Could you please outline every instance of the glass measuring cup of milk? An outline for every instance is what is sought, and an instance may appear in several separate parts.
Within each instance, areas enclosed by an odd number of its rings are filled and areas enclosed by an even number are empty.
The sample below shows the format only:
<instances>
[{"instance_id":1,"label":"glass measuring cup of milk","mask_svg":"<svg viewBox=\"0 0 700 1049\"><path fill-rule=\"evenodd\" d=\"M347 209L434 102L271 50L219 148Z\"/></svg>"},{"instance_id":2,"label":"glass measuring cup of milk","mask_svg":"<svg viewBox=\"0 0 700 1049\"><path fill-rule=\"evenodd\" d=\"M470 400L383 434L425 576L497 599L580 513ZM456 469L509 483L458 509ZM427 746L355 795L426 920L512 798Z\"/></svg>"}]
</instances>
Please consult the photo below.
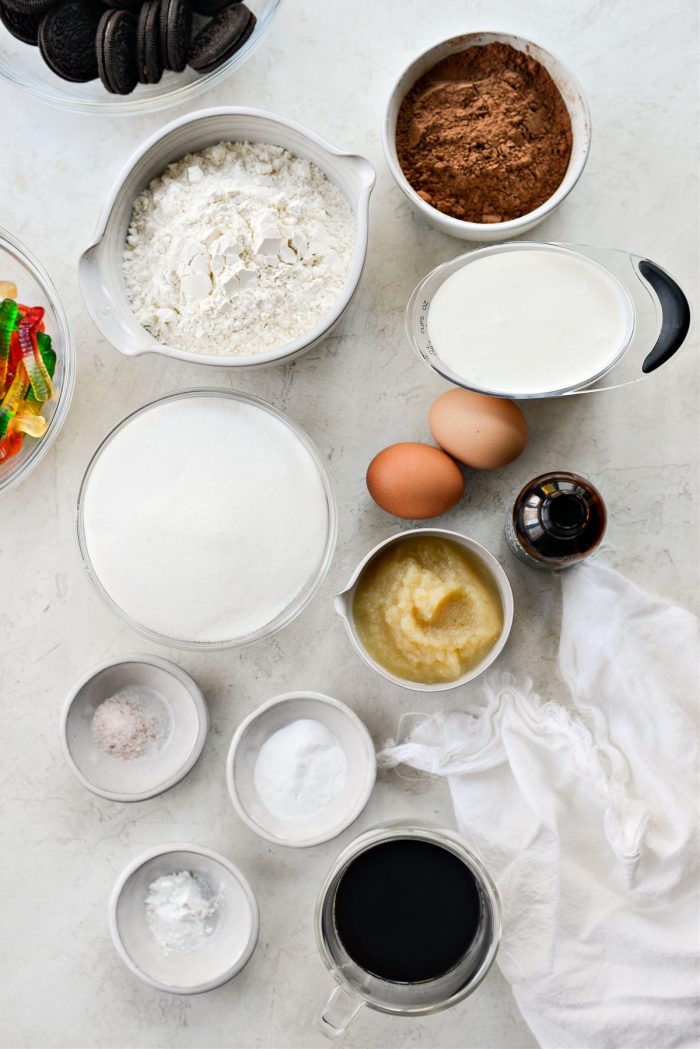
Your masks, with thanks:
<instances>
[{"instance_id":1,"label":"glass measuring cup of milk","mask_svg":"<svg viewBox=\"0 0 700 1049\"><path fill-rule=\"evenodd\" d=\"M437 267L427 275L411 295L406 312L406 329L410 344L427 365L454 384L484 394L525 399L603 390L638 381L669 359L682 345L690 323L688 300L675 280L655 263L623 251L553 243L518 240L468 252Z\"/></svg>"},{"instance_id":2,"label":"glass measuring cup of milk","mask_svg":"<svg viewBox=\"0 0 700 1049\"><path fill-rule=\"evenodd\" d=\"M362 1006L396 1015L425 1015L446 1009L470 995L484 979L494 961L501 936L501 912L496 888L487 871L456 834L427 825L393 823L362 833L337 858L320 891L315 916L317 942L325 964L338 984L317 1017L317 1026L330 1038L341 1036ZM403 911L411 917L402 924Z\"/></svg>"}]
</instances>

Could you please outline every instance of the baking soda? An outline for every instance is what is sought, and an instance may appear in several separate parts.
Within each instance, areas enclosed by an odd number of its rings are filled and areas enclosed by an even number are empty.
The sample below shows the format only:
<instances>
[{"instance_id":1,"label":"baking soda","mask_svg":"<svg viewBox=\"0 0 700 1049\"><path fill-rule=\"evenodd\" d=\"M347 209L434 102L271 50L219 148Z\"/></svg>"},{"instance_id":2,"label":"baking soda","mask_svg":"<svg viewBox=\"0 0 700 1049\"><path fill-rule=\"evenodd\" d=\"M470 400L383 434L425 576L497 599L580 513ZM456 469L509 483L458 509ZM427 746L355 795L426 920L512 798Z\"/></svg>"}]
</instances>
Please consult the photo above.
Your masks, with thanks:
<instances>
[{"instance_id":1,"label":"baking soda","mask_svg":"<svg viewBox=\"0 0 700 1049\"><path fill-rule=\"evenodd\" d=\"M257 755L254 771L254 783L261 800L272 815L282 820L298 820L311 816L337 799L346 787L348 764L345 753L336 736L324 724L312 719L299 719L278 730L263 743Z\"/></svg>"}]
</instances>

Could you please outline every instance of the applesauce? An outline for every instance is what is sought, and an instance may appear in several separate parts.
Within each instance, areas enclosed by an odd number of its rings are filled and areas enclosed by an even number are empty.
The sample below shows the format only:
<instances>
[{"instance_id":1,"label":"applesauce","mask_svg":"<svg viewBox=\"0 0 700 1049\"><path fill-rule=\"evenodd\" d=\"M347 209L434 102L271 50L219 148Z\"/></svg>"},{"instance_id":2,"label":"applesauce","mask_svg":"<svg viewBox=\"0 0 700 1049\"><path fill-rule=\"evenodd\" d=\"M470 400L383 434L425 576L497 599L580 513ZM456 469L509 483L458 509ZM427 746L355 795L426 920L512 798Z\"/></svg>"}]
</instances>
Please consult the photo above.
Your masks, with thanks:
<instances>
[{"instance_id":1,"label":"applesauce","mask_svg":"<svg viewBox=\"0 0 700 1049\"><path fill-rule=\"evenodd\" d=\"M455 680L479 663L499 639L504 625L503 607L496 582L482 562L459 544L438 536L406 536L380 551L365 568L360 577L354 595L352 614L358 637L370 657L395 676L424 684L434 684Z\"/></svg>"}]
</instances>

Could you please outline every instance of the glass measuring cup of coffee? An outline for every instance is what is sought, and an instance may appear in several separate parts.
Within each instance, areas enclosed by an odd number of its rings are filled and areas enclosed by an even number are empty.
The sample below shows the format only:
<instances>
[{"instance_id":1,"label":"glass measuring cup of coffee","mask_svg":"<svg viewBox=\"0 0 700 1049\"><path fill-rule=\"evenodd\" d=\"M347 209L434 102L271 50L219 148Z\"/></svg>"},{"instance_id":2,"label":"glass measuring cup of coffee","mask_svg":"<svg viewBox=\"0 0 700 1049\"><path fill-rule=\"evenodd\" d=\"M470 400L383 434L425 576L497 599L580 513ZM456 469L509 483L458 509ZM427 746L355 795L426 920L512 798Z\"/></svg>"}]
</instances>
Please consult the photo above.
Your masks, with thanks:
<instances>
[{"instance_id":1,"label":"glass measuring cup of coffee","mask_svg":"<svg viewBox=\"0 0 700 1049\"><path fill-rule=\"evenodd\" d=\"M338 857L321 888L315 915L317 942L325 964L338 984L317 1017L317 1024L328 1037L340 1037L362 1006L397 1015L424 1015L448 1008L471 994L484 979L494 961L501 935L501 912L496 888L487 871L454 833L428 826L397 824L376 828L359 835Z\"/></svg>"}]
</instances>

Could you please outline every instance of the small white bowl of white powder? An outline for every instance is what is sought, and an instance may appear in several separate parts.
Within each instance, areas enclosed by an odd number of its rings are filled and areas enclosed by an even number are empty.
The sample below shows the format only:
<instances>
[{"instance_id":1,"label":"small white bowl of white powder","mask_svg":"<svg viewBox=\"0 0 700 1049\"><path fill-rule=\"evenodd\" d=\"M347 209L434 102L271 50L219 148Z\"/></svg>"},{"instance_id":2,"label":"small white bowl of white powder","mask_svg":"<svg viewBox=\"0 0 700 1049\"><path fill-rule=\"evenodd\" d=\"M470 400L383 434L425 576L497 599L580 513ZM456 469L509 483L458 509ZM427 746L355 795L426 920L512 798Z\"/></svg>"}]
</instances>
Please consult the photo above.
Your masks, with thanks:
<instances>
[{"instance_id":1,"label":"small white bowl of white powder","mask_svg":"<svg viewBox=\"0 0 700 1049\"><path fill-rule=\"evenodd\" d=\"M193 767L202 752L208 728L208 717L205 701L196 683L175 664L156 656L135 655L106 660L83 675L70 691L64 704L60 729L62 747L69 769L87 789L100 796L118 802L141 801L159 794L178 783Z\"/></svg>"},{"instance_id":2,"label":"small white bowl of white powder","mask_svg":"<svg viewBox=\"0 0 700 1049\"><path fill-rule=\"evenodd\" d=\"M184 116L153 135L125 166L102 212L95 240L80 259L80 282L86 305L100 332L124 354L158 353L191 362L228 367L249 367L289 361L326 338L347 307L360 280L366 254L369 199L376 173L366 158L342 152L306 128L277 115L247 108L222 107Z\"/></svg>"},{"instance_id":3,"label":"small white bowl of white powder","mask_svg":"<svg viewBox=\"0 0 700 1049\"><path fill-rule=\"evenodd\" d=\"M316 692L294 692L275 697L261 706L243 721L233 737L227 760L227 783L233 805L243 821L262 837L275 843L293 847L306 847L330 840L351 824L365 807L375 783L376 763L374 747L367 728L349 707L337 699Z\"/></svg>"},{"instance_id":4,"label":"small white bowl of white powder","mask_svg":"<svg viewBox=\"0 0 700 1049\"><path fill-rule=\"evenodd\" d=\"M129 969L147 983L161 990L183 995L200 993L218 987L236 975L250 959L258 940L259 918L257 902L248 881L233 863L210 849L194 845L169 845L152 849L132 862L121 874L112 892L109 907L109 927L115 947Z\"/></svg>"}]
</instances>

